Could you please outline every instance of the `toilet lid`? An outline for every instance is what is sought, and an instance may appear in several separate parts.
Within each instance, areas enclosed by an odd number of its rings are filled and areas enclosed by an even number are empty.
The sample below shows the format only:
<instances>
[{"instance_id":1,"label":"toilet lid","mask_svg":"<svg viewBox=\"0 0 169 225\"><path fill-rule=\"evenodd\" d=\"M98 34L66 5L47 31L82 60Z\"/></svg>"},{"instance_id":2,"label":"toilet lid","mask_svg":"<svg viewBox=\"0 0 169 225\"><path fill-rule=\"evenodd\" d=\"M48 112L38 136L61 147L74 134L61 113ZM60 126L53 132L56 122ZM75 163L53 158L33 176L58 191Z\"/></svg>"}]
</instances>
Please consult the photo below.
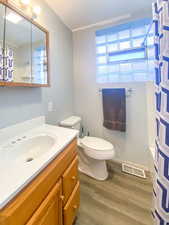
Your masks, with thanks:
<instances>
[{"instance_id":1,"label":"toilet lid","mask_svg":"<svg viewBox=\"0 0 169 225\"><path fill-rule=\"evenodd\" d=\"M105 150L109 151L110 149L110 151L114 149L113 145L111 143L100 138L92 137L86 137L88 136L85 137L81 139L81 143L84 147L89 148L94 150L103 151L107 151Z\"/></svg>"},{"instance_id":2,"label":"toilet lid","mask_svg":"<svg viewBox=\"0 0 169 225\"><path fill-rule=\"evenodd\" d=\"M72 116L60 122L60 124L61 126L72 127L76 125L77 123L81 122L81 118L76 116Z\"/></svg>"}]
</instances>

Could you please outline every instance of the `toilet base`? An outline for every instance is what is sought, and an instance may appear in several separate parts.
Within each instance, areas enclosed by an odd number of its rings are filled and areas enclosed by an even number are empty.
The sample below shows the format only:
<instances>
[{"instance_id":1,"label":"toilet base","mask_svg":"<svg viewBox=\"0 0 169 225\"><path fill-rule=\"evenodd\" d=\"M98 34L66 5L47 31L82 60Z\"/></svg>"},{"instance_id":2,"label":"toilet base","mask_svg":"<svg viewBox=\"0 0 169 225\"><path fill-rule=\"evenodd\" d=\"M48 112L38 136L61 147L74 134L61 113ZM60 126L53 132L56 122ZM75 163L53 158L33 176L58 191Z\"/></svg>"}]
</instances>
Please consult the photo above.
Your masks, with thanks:
<instances>
[{"instance_id":1,"label":"toilet base","mask_svg":"<svg viewBox=\"0 0 169 225\"><path fill-rule=\"evenodd\" d=\"M105 173L105 175L101 177L99 176L94 175L96 174L90 173L90 171L86 170L84 170L79 167L80 168L78 168L80 172L87 175L88 176L100 181L105 181L108 177L108 173Z\"/></svg>"},{"instance_id":2,"label":"toilet base","mask_svg":"<svg viewBox=\"0 0 169 225\"><path fill-rule=\"evenodd\" d=\"M108 173L107 169L106 162L105 160L97 160L90 158L82 153L83 152L80 152L79 157L79 171L97 180L103 181L107 179L108 177Z\"/></svg>"}]
</instances>

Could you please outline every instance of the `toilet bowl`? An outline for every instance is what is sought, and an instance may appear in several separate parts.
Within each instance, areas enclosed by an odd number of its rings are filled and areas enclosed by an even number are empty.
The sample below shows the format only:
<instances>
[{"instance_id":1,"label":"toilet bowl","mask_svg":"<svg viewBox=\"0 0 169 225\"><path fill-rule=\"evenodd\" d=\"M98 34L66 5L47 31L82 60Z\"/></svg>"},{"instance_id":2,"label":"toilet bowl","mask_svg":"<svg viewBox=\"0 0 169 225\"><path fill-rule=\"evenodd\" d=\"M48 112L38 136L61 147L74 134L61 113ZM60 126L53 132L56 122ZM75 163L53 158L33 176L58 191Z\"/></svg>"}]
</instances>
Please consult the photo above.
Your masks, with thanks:
<instances>
[{"instance_id":1,"label":"toilet bowl","mask_svg":"<svg viewBox=\"0 0 169 225\"><path fill-rule=\"evenodd\" d=\"M79 140L79 157L79 170L84 173L98 180L103 180L107 179L108 175L108 173L106 164L106 160L108 160L113 159L113 158L115 154L114 148L112 144L100 138L92 137L87 137L87 136L82 139Z\"/></svg>"},{"instance_id":2,"label":"toilet bowl","mask_svg":"<svg viewBox=\"0 0 169 225\"><path fill-rule=\"evenodd\" d=\"M95 137L90 137L86 136L82 138L78 138L78 143L79 149L78 153L79 157L79 170L89 176L98 180L103 180L107 179L108 175L108 172L106 164L106 160L109 160L114 158L115 154L114 146L109 142L103 139ZM79 117L75 117L73 116L61 122L60 125L66 127L74 129L78 129L80 132L80 127L81 120Z\"/></svg>"}]
</instances>

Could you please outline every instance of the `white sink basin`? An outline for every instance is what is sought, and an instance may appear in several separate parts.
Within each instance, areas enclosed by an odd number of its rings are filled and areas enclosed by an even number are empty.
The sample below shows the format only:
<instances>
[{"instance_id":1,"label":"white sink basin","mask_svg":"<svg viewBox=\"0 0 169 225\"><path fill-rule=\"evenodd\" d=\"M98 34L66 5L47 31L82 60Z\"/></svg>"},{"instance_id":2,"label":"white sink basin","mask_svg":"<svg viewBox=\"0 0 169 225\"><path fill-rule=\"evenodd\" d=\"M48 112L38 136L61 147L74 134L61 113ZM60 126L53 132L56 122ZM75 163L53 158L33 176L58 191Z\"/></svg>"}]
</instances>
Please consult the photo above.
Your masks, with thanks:
<instances>
[{"instance_id":1,"label":"white sink basin","mask_svg":"<svg viewBox=\"0 0 169 225\"><path fill-rule=\"evenodd\" d=\"M40 157L44 154L51 150L54 145L55 145L56 141L53 137L46 135L38 135L40 136L33 137L29 139L23 141L20 143L14 145L16 146L12 149L11 150L11 158L15 160L15 159L19 161L21 160L27 162L31 162L35 159Z\"/></svg>"},{"instance_id":2,"label":"white sink basin","mask_svg":"<svg viewBox=\"0 0 169 225\"><path fill-rule=\"evenodd\" d=\"M51 161L57 157L74 138L76 138L78 131L55 126L48 125L40 122L42 120L34 119L33 121L21 123L22 124L0 130L0 182L0 210L18 193L48 165Z\"/></svg>"}]
</instances>

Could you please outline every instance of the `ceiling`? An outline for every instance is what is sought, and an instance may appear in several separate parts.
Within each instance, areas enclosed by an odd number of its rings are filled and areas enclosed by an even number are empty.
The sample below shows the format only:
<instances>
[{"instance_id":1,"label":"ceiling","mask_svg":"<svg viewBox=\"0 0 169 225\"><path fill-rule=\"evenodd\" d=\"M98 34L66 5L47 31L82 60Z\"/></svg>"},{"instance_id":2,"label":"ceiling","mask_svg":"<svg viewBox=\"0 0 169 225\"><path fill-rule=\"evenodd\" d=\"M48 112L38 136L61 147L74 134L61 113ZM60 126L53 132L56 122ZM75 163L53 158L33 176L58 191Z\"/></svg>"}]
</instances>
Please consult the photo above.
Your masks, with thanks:
<instances>
[{"instance_id":1,"label":"ceiling","mask_svg":"<svg viewBox=\"0 0 169 225\"><path fill-rule=\"evenodd\" d=\"M62 20L71 30L75 30L92 24L99 23L102 21L112 20L117 17L122 17L129 14L130 15L140 13L144 13L151 12L151 5L153 1L154 0L98 0L45 0L47 4L51 7Z\"/></svg>"}]
</instances>

